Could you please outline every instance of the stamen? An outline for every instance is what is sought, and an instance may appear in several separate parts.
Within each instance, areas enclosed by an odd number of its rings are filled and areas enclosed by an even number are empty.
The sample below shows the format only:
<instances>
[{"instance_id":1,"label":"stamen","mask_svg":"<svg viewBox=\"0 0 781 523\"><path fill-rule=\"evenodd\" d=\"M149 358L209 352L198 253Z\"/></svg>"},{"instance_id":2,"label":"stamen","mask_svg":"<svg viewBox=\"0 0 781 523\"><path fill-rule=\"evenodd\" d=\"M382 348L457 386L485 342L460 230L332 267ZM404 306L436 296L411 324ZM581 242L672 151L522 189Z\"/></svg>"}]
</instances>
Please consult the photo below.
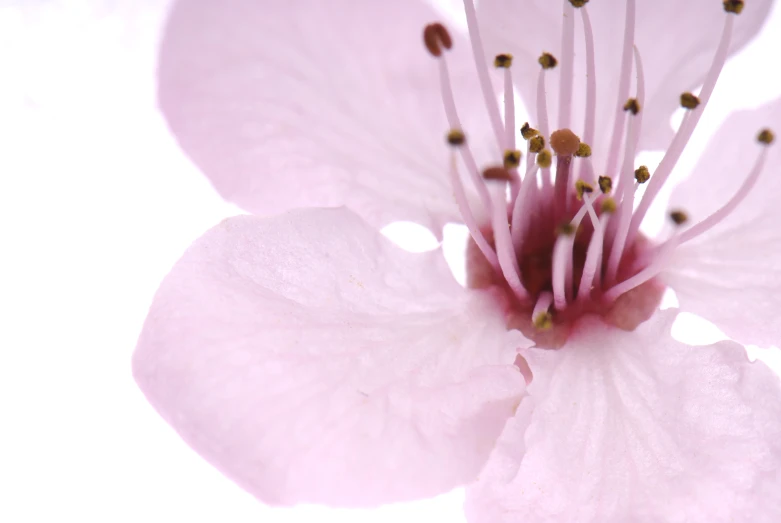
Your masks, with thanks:
<instances>
[{"instance_id":1,"label":"stamen","mask_svg":"<svg viewBox=\"0 0 781 523\"><path fill-rule=\"evenodd\" d=\"M495 58L494 65L498 68L504 68L505 128L505 135L506 151L504 157L505 163L505 167L511 168L518 167L520 160L520 151L514 151L516 146L515 114L514 97L514 90L511 70L512 60L512 55L508 54L500 54ZM516 172L513 172L512 189L511 193L514 199L520 187L520 180ZM513 153L517 152L517 158L514 165L508 163L508 154L512 151ZM515 155L510 158L515 160Z\"/></svg>"},{"instance_id":2,"label":"stamen","mask_svg":"<svg viewBox=\"0 0 781 523\"><path fill-rule=\"evenodd\" d=\"M629 98L623 107L624 111L628 111L635 115L639 114L640 108L640 104L636 98Z\"/></svg>"},{"instance_id":3,"label":"stamen","mask_svg":"<svg viewBox=\"0 0 781 523\"><path fill-rule=\"evenodd\" d=\"M527 169L521 189L514 203L511 216L511 227L512 241L515 252L521 252L521 248L526 226L528 222L528 218L532 212L528 207L531 200L531 193L536 187L536 174L539 166L532 164Z\"/></svg>"},{"instance_id":4,"label":"stamen","mask_svg":"<svg viewBox=\"0 0 781 523\"><path fill-rule=\"evenodd\" d=\"M546 169L550 167L552 163L552 156L549 150L544 149L538 153L536 159L537 165L544 169Z\"/></svg>"},{"instance_id":5,"label":"stamen","mask_svg":"<svg viewBox=\"0 0 781 523\"><path fill-rule=\"evenodd\" d=\"M698 107L700 103L699 98L693 94L689 92L683 92L680 97L680 102L681 106L685 109L694 109Z\"/></svg>"},{"instance_id":6,"label":"stamen","mask_svg":"<svg viewBox=\"0 0 781 523\"><path fill-rule=\"evenodd\" d=\"M474 4L472 0L464 0L464 5L468 29L470 37L473 54L486 107L497 141L500 150L508 148L503 142L504 130L496 101L485 58L485 55Z\"/></svg>"},{"instance_id":7,"label":"stamen","mask_svg":"<svg viewBox=\"0 0 781 523\"><path fill-rule=\"evenodd\" d=\"M681 233L679 243L684 243L704 233L731 214L755 186L763 169L769 146L774 140L773 132L768 129L763 129L757 137L757 140L763 147L751 171L739 189L733 196L723 207L689 229Z\"/></svg>"},{"instance_id":8,"label":"stamen","mask_svg":"<svg viewBox=\"0 0 781 523\"><path fill-rule=\"evenodd\" d=\"M591 148L587 143L581 142L578 147L577 151L574 154L574 156L583 158L587 158L591 156L592 152Z\"/></svg>"},{"instance_id":9,"label":"stamen","mask_svg":"<svg viewBox=\"0 0 781 523\"><path fill-rule=\"evenodd\" d=\"M744 0L724 0L723 2L724 10L729 13L738 14L742 12L744 5Z\"/></svg>"},{"instance_id":10,"label":"stamen","mask_svg":"<svg viewBox=\"0 0 781 523\"><path fill-rule=\"evenodd\" d=\"M663 186L686 146L709 100L726 59L730 45L734 21L734 16L727 15L719 44L711 66L708 72L699 95L700 105L694 110L688 112L668 149L656 170L638 206L632 219L628 235L629 243L633 242L641 223L651 204ZM739 13L742 6L736 11L727 10L727 2L725 2L725 11Z\"/></svg>"},{"instance_id":11,"label":"stamen","mask_svg":"<svg viewBox=\"0 0 781 523\"><path fill-rule=\"evenodd\" d=\"M603 212L602 218L597 216L592 204L592 199L587 196L586 201L587 208L594 230L591 240L588 247L580 283L578 290L578 299L584 301L588 298L593 287L594 279L601 258L603 247L604 232L610 213Z\"/></svg>"},{"instance_id":12,"label":"stamen","mask_svg":"<svg viewBox=\"0 0 781 523\"><path fill-rule=\"evenodd\" d=\"M574 240L574 236L576 231L575 227L568 223L559 228L559 234L556 240L553 251L552 270L552 283L554 299L554 306L556 310L561 310L565 309L567 304L566 295L566 277L568 262L568 254L571 259L572 248L571 244Z\"/></svg>"},{"instance_id":13,"label":"stamen","mask_svg":"<svg viewBox=\"0 0 781 523\"><path fill-rule=\"evenodd\" d=\"M636 169L634 175L635 175L635 179L639 184L643 184L647 182L650 178L650 172L647 166L643 165Z\"/></svg>"},{"instance_id":14,"label":"stamen","mask_svg":"<svg viewBox=\"0 0 781 523\"><path fill-rule=\"evenodd\" d=\"M542 67L539 74L537 89L537 116L539 121L540 131L543 136L550 136L549 130L546 96L545 75L545 71L556 66L557 62L555 58L549 53L543 53L540 57L538 61ZM549 198L552 191L552 186L549 169L550 161L541 163L538 157L537 162L543 169L541 173L542 188L541 189L545 199Z\"/></svg>"},{"instance_id":15,"label":"stamen","mask_svg":"<svg viewBox=\"0 0 781 523\"><path fill-rule=\"evenodd\" d=\"M443 53L442 49L443 47L448 50L452 48L452 39L446 28L440 23L432 23L424 27L423 37L425 46L432 56L439 58Z\"/></svg>"},{"instance_id":16,"label":"stamen","mask_svg":"<svg viewBox=\"0 0 781 523\"><path fill-rule=\"evenodd\" d=\"M611 139L609 151L611 151L608 160L606 172L610 175L614 174L618 161L618 153L624 131L624 119L621 113L623 108L620 101L627 99L630 87L630 74L632 66L632 48L635 37L635 25L636 5L635 0L627 0L626 7L623 46L621 64L621 69L617 97L619 104L614 121L613 131Z\"/></svg>"},{"instance_id":17,"label":"stamen","mask_svg":"<svg viewBox=\"0 0 781 523\"><path fill-rule=\"evenodd\" d=\"M457 167L455 153L451 154L450 168L448 172L455 201L461 216L475 243L493 269L495 273L501 273L501 269L496 252L492 248L481 231L469 204ZM463 136L461 132L455 130L448 134L448 139L455 132L459 132ZM455 147L462 148L463 140L460 144L454 144Z\"/></svg>"},{"instance_id":18,"label":"stamen","mask_svg":"<svg viewBox=\"0 0 781 523\"><path fill-rule=\"evenodd\" d=\"M513 247L507 217L507 204L503 192L497 192L497 196L494 200L493 210L493 222L494 238L496 246L496 251L501 272L510 288L518 299L523 302L528 302L529 296L522 283L520 268Z\"/></svg>"},{"instance_id":19,"label":"stamen","mask_svg":"<svg viewBox=\"0 0 781 523\"><path fill-rule=\"evenodd\" d=\"M543 69L552 69L556 67L558 63L558 61L552 54L547 52L543 52L543 53L538 59L538 63L541 65Z\"/></svg>"},{"instance_id":20,"label":"stamen","mask_svg":"<svg viewBox=\"0 0 781 523\"><path fill-rule=\"evenodd\" d=\"M572 109L572 99L574 68L574 11L573 7L568 0L564 0L561 45L562 58L561 63L561 72L559 86L559 128L569 128Z\"/></svg>"},{"instance_id":21,"label":"stamen","mask_svg":"<svg viewBox=\"0 0 781 523\"><path fill-rule=\"evenodd\" d=\"M654 257L653 262L644 269L633 276L609 289L603 296L603 301L609 304L623 294L643 284L658 275L667 265L670 256L674 250L680 243L680 234L675 234L669 240L662 245L657 256ZM677 216L671 218L677 226L685 222L685 213L673 213Z\"/></svg>"},{"instance_id":22,"label":"stamen","mask_svg":"<svg viewBox=\"0 0 781 523\"><path fill-rule=\"evenodd\" d=\"M645 103L645 84L644 69L639 51L636 45L633 48L636 73L636 80L637 100L639 107L638 109L643 107ZM637 148L638 142L642 131L643 111L640 111L637 115L637 122L636 120L637 129L635 134L636 138L635 148Z\"/></svg>"},{"instance_id":23,"label":"stamen","mask_svg":"<svg viewBox=\"0 0 781 523\"><path fill-rule=\"evenodd\" d=\"M441 93L446 117L451 128L458 132L463 128L456 108L447 62L444 53L440 53L437 59L439 64ZM470 148L466 146L458 148L483 206L490 211L491 207L491 199L487 189L480 176L480 171ZM440 40L442 33L447 34L447 30L440 24L431 24L424 29L424 41L428 33L435 35L429 37L429 41L436 36L435 42Z\"/></svg>"},{"instance_id":24,"label":"stamen","mask_svg":"<svg viewBox=\"0 0 781 523\"><path fill-rule=\"evenodd\" d=\"M532 137L529 141L529 146L530 152L534 153L538 153L542 151L545 147L545 140L543 136L539 135Z\"/></svg>"},{"instance_id":25,"label":"stamen","mask_svg":"<svg viewBox=\"0 0 781 523\"><path fill-rule=\"evenodd\" d=\"M532 319L535 327L539 330L545 330L549 329L553 326L552 315L549 310L553 300L553 296L551 292L547 291L542 291L539 296L532 313Z\"/></svg>"},{"instance_id":26,"label":"stamen","mask_svg":"<svg viewBox=\"0 0 781 523\"><path fill-rule=\"evenodd\" d=\"M596 73L593 31L584 1L579 5L573 4L574 7L583 7L580 11L582 19L583 25L586 49L586 72L587 76L586 93L586 107L584 129L584 142L589 144L593 143L595 132L596 98ZM594 177L593 169L586 169L585 167L581 169L580 177L588 181L593 181Z\"/></svg>"},{"instance_id":27,"label":"stamen","mask_svg":"<svg viewBox=\"0 0 781 523\"><path fill-rule=\"evenodd\" d=\"M509 150L505 151L503 158L503 164L506 169L512 169L516 168L520 165L521 155L521 151L516 149L517 150Z\"/></svg>"},{"instance_id":28,"label":"stamen","mask_svg":"<svg viewBox=\"0 0 781 523\"><path fill-rule=\"evenodd\" d=\"M669 216L675 225L681 225L688 221L688 215L684 211L680 210L676 210L669 213Z\"/></svg>"},{"instance_id":29,"label":"stamen","mask_svg":"<svg viewBox=\"0 0 781 523\"><path fill-rule=\"evenodd\" d=\"M521 129L521 134L524 140L529 140L538 135L540 132L535 129L530 127L529 123L525 122Z\"/></svg>"},{"instance_id":30,"label":"stamen","mask_svg":"<svg viewBox=\"0 0 781 523\"><path fill-rule=\"evenodd\" d=\"M576 197L578 201L582 201L585 194L591 194L594 190L592 186L582 180L577 180L575 185L576 191Z\"/></svg>"},{"instance_id":31,"label":"stamen","mask_svg":"<svg viewBox=\"0 0 781 523\"><path fill-rule=\"evenodd\" d=\"M612 190L612 178L605 176L599 176L598 183L600 190L603 194L609 194Z\"/></svg>"}]
</instances>

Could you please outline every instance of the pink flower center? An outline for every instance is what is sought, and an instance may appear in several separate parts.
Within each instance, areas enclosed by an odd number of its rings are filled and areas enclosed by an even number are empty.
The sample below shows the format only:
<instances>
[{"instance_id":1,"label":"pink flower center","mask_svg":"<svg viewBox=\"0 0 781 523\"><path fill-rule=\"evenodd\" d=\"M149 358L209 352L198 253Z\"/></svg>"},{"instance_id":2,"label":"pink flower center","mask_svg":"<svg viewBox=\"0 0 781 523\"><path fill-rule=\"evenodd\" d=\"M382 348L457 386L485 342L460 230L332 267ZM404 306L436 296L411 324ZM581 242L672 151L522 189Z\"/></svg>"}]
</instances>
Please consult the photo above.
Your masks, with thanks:
<instances>
[{"instance_id":1,"label":"pink flower center","mask_svg":"<svg viewBox=\"0 0 781 523\"><path fill-rule=\"evenodd\" d=\"M494 92L472 0L464 0L471 44L487 111L497 143L497 164L480 169L469 147L453 96L445 51L454 43L445 27L437 22L424 28L424 44L439 63L443 104L451 129L446 138L453 151L449 172L455 198L471 237L467 252L468 284L472 287L499 286L508 297L508 324L521 330L541 346L558 348L566 339L572 323L584 314L598 314L611 323L629 331L648 318L659 305L664 288L656 279L677 246L707 231L731 213L756 183L765 161L766 147L762 149L745 182L725 206L685 231L682 227L660 244L652 244L639 233L639 226L685 148L712 93L727 56L735 17L742 10L743 1L724 0L726 16L722 35L700 94L682 93L681 106L688 111L654 175L644 166L634 167L642 121L645 92L641 56L634 44L636 0L627 0L618 93L608 153L603 165L593 165L590 146L595 136L596 77L593 34L585 0L572 0L564 7L561 60L545 52L538 59L541 69L537 80L536 129L527 123L519 129L525 142L525 155L517 144L511 54L499 54L494 61L504 80L504 121ZM586 68L586 106L584 122L571 122L575 51L574 28L577 11L584 27ZM547 115L546 76L560 69L559 114L558 130L551 130ZM480 199L480 210L471 206L457 166L459 156ZM688 221L684 211L669 214L678 227ZM774 135L765 129L757 137L763 146L771 143ZM636 93L629 93L633 68L637 79ZM635 201L639 186L648 184L640 199ZM490 216L488 223L478 222L478 215Z\"/></svg>"}]
</instances>

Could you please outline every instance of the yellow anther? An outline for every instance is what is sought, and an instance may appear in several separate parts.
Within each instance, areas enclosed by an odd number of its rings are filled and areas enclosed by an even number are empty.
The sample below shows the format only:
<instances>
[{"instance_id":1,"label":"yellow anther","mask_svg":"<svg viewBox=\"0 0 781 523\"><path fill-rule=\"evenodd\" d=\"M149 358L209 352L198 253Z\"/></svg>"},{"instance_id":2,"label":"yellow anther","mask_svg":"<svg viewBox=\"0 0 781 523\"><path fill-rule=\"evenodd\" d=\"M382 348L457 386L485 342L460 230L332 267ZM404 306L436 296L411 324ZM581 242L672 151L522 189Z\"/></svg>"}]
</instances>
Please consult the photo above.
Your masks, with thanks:
<instances>
[{"instance_id":1,"label":"yellow anther","mask_svg":"<svg viewBox=\"0 0 781 523\"><path fill-rule=\"evenodd\" d=\"M578 147L577 151L575 152L575 156L578 157L590 157L592 153L591 147L587 144L583 142L581 142Z\"/></svg>"},{"instance_id":2,"label":"yellow anther","mask_svg":"<svg viewBox=\"0 0 781 523\"><path fill-rule=\"evenodd\" d=\"M547 330L553 327L553 319L551 314L547 311L538 314L533 321L534 327L539 330Z\"/></svg>"},{"instance_id":3,"label":"yellow anther","mask_svg":"<svg viewBox=\"0 0 781 523\"><path fill-rule=\"evenodd\" d=\"M537 165L542 168L549 168L552 163L552 156L551 152L547 149L543 149L537 154L536 161Z\"/></svg>"},{"instance_id":4,"label":"yellow anther","mask_svg":"<svg viewBox=\"0 0 781 523\"><path fill-rule=\"evenodd\" d=\"M640 111L640 106L638 100L634 98L629 98L623 107L624 111L630 111L633 115L637 115Z\"/></svg>"},{"instance_id":5,"label":"yellow anther","mask_svg":"<svg viewBox=\"0 0 781 523\"><path fill-rule=\"evenodd\" d=\"M774 134L771 130L766 128L766 129L761 130L757 137L758 141L763 144L768 145L772 144L774 140Z\"/></svg>"},{"instance_id":6,"label":"yellow anther","mask_svg":"<svg viewBox=\"0 0 781 523\"><path fill-rule=\"evenodd\" d=\"M572 223L567 222L560 225L557 230L558 234L566 236L573 236L576 232L576 227Z\"/></svg>"},{"instance_id":7,"label":"yellow anther","mask_svg":"<svg viewBox=\"0 0 781 523\"><path fill-rule=\"evenodd\" d=\"M684 211L676 210L669 213L669 218L673 221L675 225L681 225L685 223L688 219L687 215Z\"/></svg>"},{"instance_id":8,"label":"yellow anther","mask_svg":"<svg viewBox=\"0 0 781 523\"><path fill-rule=\"evenodd\" d=\"M607 176L598 176L598 183L600 190L603 194L609 194L612 190L612 179Z\"/></svg>"},{"instance_id":9,"label":"yellow anther","mask_svg":"<svg viewBox=\"0 0 781 523\"><path fill-rule=\"evenodd\" d=\"M513 58L511 54L504 53L496 56L494 62L494 66L497 68L510 68L512 64Z\"/></svg>"},{"instance_id":10,"label":"yellow anther","mask_svg":"<svg viewBox=\"0 0 781 523\"><path fill-rule=\"evenodd\" d=\"M545 52L538 58L538 62L542 67L544 69L551 69L555 68L558 62L556 58L552 54Z\"/></svg>"},{"instance_id":11,"label":"yellow anther","mask_svg":"<svg viewBox=\"0 0 781 523\"><path fill-rule=\"evenodd\" d=\"M615 213L617 206L616 201L612 198L606 198L602 200L600 209L602 213L606 213L611 214Z\"/></svg>"},{"instance_id":12,"label":"yellow anther","mask_svg":"<svg viewBox=\"0 0 781 523\"><path fill-rule=\"evenodd\" d=\"M527 121L520 129L522 136L526 141L538 135L539 131L531 127Z\"/></svg>"},{"instance_id":13,"label":"yellow anther","mask_svg":"<svg viewBox=\"0 0 781 523\"><path fill-rule=\"evenodd\" d=\"M582 7L586 4L587 4L589 0L569 0L570 3L573 7L578 8Z\"/></svg>"},{"instance_id":14,"label":"yellow anther","mask_svg":"<svg viewBox=\"0 0 781 523\"><path fill-rule=\"evenodd\" d=\"M683 108L688 109L694 109L699 106L700 102L699 98L695 95L689 92L685 92L680 95L680 103Z\"/></svg>"},{"instance_id":15,"label":"yellow anther","mask_svg":"<svg viewBox=\"0 0 781 523\"><path fill-rule=\"evenodd\" d=\"M744 5L744 0L724 0L723 2L724 10L729 13L738 14L742 12Z\"/></svg>"},{"instance_id":16,"label":"yellow anther","mask_svg":"<svg viewBox=\"0 0 781 523\"><path fill-rule=\"evenodd\" d=\"M510 169L518 167L520 163L521 157L521 150L508 150L504 152L503 160L503 164L506 169Z\"/></svg>"},{"instance_id":17,"label":"yellow anther","mask_svg":"<svg viewBox=\"0 0 781 523\"><path fill-rule=\"evenodd\" d=\"M635 170L635 178L638 183L642 184L647 182L650 178L650 172L646 165L642 165Z\"/></svg>"},{"instance_id":18,"label":"yellow anther","mask_svg":"<svg viewBox=\"0 0 781 523\"><path fill-rule=\"evenodd\" d=\"M587 183L582 180L577 180L575 185L576 191L576 197L579 202L583 199L583 195L592 193L594 190L593 186Z\"/></svg>"},{"instance_id":19,"label":"yellow anther","mask_svg":"<svg viewBox=\"0 0 781 523\"><path fill-rule=\"evenodd\" d=\"M456 129L452 129L454 130L449 131L446 138L448 143L453 146L459 146L465 143L466 139L465 135L462 130Z\"/></svg>"},{"instance_id":20,"label":"yellow anther","mask_svg":"<svg viewBox=\"0 0 781 523\"><path fill-rule=\"evenodd\" d=\"M545 147L545 141L544 137L540 135L536 135L529 140L529 151L533 153L540 153Z\"/></svg>"}]
</instances>

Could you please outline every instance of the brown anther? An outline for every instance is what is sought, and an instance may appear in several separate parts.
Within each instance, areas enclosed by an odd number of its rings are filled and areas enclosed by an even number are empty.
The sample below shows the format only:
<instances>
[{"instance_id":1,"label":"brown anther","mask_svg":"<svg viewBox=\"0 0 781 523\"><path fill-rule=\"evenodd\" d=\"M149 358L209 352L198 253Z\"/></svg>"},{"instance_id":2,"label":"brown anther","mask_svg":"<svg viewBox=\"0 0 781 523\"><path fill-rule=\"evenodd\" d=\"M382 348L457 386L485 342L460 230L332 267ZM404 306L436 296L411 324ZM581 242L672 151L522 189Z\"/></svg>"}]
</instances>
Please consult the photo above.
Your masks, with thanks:
<instances>
[{"instance_id":1,"label":"brown anther","mask_svg":"<svg viewBox=\"0 0 781 523\"><path fill-rule=\"evenodd\" d=\"M506 168L499 166L493 166L485 169L482 174L484 180L488 180L509 181L513 178L511 174Z\"/></svg>"},{"instance_id":2,"label":"brown anther","mask_svg":"<svg viewBox=\"0 0 781 523\"><path fill-rule=\"evenodd\" d=\"M742 12L744 5L744 0L724 0L723 2L724 10L729 13L738 14Z\"/></svg>"},{"instance_id":3,"label":"brown anther","mask_svg":"<svg viewBox=\"0 0 781 523\"><path fill-rule=\"evenodd\" d=\"M536 161L537 165L542 168L549 168L552 163L552 156L551 152L547 149L543 149L537 154Z\"/></svg>"},{"instance_id":4,"label":"brown anther","mask_svg":"<svg viewBox=\"0 0 781 523\"><path fill-rule=\"evenodd\" d=\"M680 103L683 108L688 109L694 109L698 107L700 103L699 98L695 95L689 92L685 92L680 95Z\"/></svg>"},{"instance_id":5,"label":"brown anther","mask_svg":"<svg viewBox=\"0 0 781 523\"><path fill-rule=\"evenodd\" d=\"M617 206L616 201L612 198L606 198L602 200L600 209L602 213L606 213L611 214L615 213Z\"/></svg>"},{"instance_id":6,"label":"brown anther","mask_svg":"<svg viewBox=\"0 0 781 523\"><path fill-rule=\"evenodd\" d=\"M517 168L520 164L521 156L521 150L508 150L504 152L503 161L504 167L507 169Z\"/></svg>"},{"instance_id":7,"label":"brown anther","mask_svg":"<svg viewBox=\"0 0 781 523\"><path fill-rule=\"evenodd\" d=\"M574 155L577 157L581 157L583 158L590 157L592 153L591 147L587 144L582 141L579 145L577 150Z\"/></svg>"},{"instance_id":8,"label":"brown anther","mask_svg":"<svg viewBox=\"0 0 781 523\"><path fill-rule=\"evenodd\" d=\"M594 189L591 185L587 183L582 180L577 180L575 185L576 191L576 197L579 202L583 199L583 195L593 193Z\"/></svg>"},{"instance_id":9,"label":"brown anther","mask_svg":"<svg viewBox=\"0 0 781 523\"><path fill-rule=\"evenodd\" d=\"M629 98L623 107L624 111L630 111L633 115L637 115L640 111L640 106L638 100L634 98Z\"/></svg>"},{"instance_id":10,"label":"brown anther","mask_svg":"<svg viewBox=\"0 0 781 523\"><path fill-rule=\"evenodd\" d=\"M598 176L598 183L600 190L603 194L609 194L612 190L612 179L607 176Z\"/></svg>"},{"instance_id":11,"label":"brown anther","mask_svg":"<svg viewBox=\"0 0 781 523\"><path fill-rule=\"evenodd\" d=\"M571 236L575 234L577 229L572 223L567 222L560 225L557 229L558 235Z\"/></svg>"},{"instance_id":12,"label":"brown anther","mask_svg":"<svg viewBox=\"0 0 781 523\"><path fill-rule=\"evenodd\" d=\"M534 327L539 330L547 330L553 327L553 319L551 313L546 311L538 314L533 321Z\"/></svg>"},{"instance_id":13,"label":"brown anther","mask_svg":"<svg viewBox=\"0 0 781 523\"><path fill-rule=\"evenodd\" d=\"M564 128L553 132L550 137L550 145L556 154L562 156L571 156L577 152L580 144L580 140L578 136L574 134L571 130Z\"/></svg>"},{"instance_id":14,"label":"brown anther","mask_svg":"<svg viewBox=\"0 0 781 523\"><path fill-rule=\"evenodd\" d=\"M544 150L545 145L545 141L544 136L538 135L533 137L529 141L529 151L533 153L539 153Z\"/></svg>"},{"instance_id":15,"label":"brown anther","mask_svg":"<svg viewBox=\"0 0 781 523\"><path fill-rule=\"evenodd\" d=\"M538 135L539 131L531 127L527 121L520 129L522 137L526 140L528 140Z\"/></svg>"},{"instance_id":16,"label":"brown anther","mask_svg":"<svg viewBox=\"0 0 781 523\"><path fill-rule=\"evenodd\" d=\"M496 56L494 62L494 66L497 68L510 68L512 64L513 59L513 55L505 53Z\"/></svg>"},{"instance_id":17,"label":"brown anther","mask_svg":"<svg viewBox=\"0 0 781 523\"><path fill-rule=\"evenodd\" d=\"M681 225L685 223L688 219L687 215L684 211L676 210L669 213L669 218L673 221L675 225Z\"/></svg>"},{"instance_id":18,"label":"brown anther","mask_svg":"<svg viewBox=\"0 0 781 523\"><path fill-rule=\"evenodd\" d=\"M758 141L763 144L768 145L772 144L774 140L774 134L771 130L766 128L761 130L758 135L757 138Z\"/></svg>"},{"instance_id":19,"label":"brown anther","mask_svg":"<svg viewBox=\"0 0 781 523\"><path fill-rule=\"evenodd\" d=\"M453 146L459 146L464 144L466 140L465 134L461 130L457 129L452 129L454 130L449 131L446 138L448 143Z\"/></svg>"},{"instance_id":20,"label":"brown anther","mask_svg":"<svg viewBox=\"0 0 781 523\"><path fill-rule=\"evenodd\" d=\"M646 165L642 165L635 170L635 178L638 183L642 184L647 182L650 178L650 172Z\"/></svg>"},{"instance_id":21,"label":"brown anther","mask_svg":"<svg viewBox=\"0 0 781 523\"><path fill-rule=\"evenodd\" d=\"M542 67L544 69L551 69L555 68L558 62L556 58L552 54L545 52L538 58L538 62Z\"/></svg>"},{"instance_id":22,"label":"brown anther","mask_svg":"<svg viewBox=\"0 0 781 523\"><path fill-rule=\"evenodd\" d=\"M578 8L585 6L585 4L587 4L589 0L569 0L570 3L573 7Z\"/></svg>"},{"instance_id":23,"label":"brown anther","mask_svg":"<svg viewBox=\"0 0 781 523\"><path fill-rule=\"evenodd\" d=\"M425 26L423 33L423 39L426 48L433 57L440 57L442 54L442 48L448 50L452 48L452 39L447 29L441 23L437 22Z\"/></svg>"}]
</instances>

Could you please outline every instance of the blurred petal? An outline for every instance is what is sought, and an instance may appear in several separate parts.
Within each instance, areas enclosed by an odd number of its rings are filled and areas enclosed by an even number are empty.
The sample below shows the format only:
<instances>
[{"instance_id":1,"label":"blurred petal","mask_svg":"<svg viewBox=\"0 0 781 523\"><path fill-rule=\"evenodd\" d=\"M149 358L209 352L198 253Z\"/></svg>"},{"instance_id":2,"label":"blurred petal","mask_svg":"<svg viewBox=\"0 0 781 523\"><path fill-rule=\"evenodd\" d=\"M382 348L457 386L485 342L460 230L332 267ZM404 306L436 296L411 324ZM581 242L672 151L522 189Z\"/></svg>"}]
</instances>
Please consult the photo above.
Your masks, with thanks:
<instances>
[{"instance_id":1,"label":"blurred petal","mask_svg":"<svg viewBox=\"0 0 781 523\"><path fill-rule=\"evenodd\" d=\"M670 118L679 105L679 94L700 85L710 65L718 43L725 15L720 3L712 0L658 0L651 2L639 0L637 4L635 41L643 62L647 89L640 149L666 149L672 137ZM540 68L536 58L545 50L560 58L562 1L539 0L519 2L515 0L480 0L479 15L489 57L501 52L511 52L516 56L513 65L520 93L531 114L536 114L536 80ZM597 88L596 133L592 149L597 170L604 169L617 106L617 93L622 51L626 0L601 0L587 5L594 32ZM582 136L585 113L586 89L585 47L580 14L576 13L575 30L575 79L573 103L573 131ZM731 51L735 52L757 33L768 14L771 0L755 0L747 3L735 26ZM558 117L558 89L559 71L558 67L547 78L548 108L552 129L556 128Z\"/></svg>"},{"instance_id":2,"label":"blurred petal","mask_svg":"<svg viewBox=\"0 0 781 523\"><path fill-rule=\"evenodd\" d=\"M710 320L728 335L744 343L767 346L781 343L781 322L778 315L781 305L781 207L778 200L781 190L781 147L775 142L770 147L764 169L757 184L734 212L709 231L677 248L671 265L663 274L663 279L676 292L681 308ZM735 193L750 171L760 146L756 142L756 135L761 128L781 123L781 98L760 108L733 114L711 140L692 175L674 190L670 203L671 208L685 210L691 223L697 223L724 205Z\"/></svg>"},{"instance_id":3,"label":"blurred petal","mask_svg":"<svg viewBox=\"0 0 781 523\"><path fill-rule=\"evenodd\" d=\"M528 388L534 408L525 438L525 455L502 442L523 437L515 424L507 423L514 434L504 434L475 486L468 488L467 511L470 522L506 523L524 521L560 523L731 521L781 521L781 498L776 494L781 488L781 382L762 362L750 363L742 346L730 341L702 347L690 347L674 340L669 334L675 311L663 311L633 332L616 330L595 319L585 318L569 344L559 351L529 350L529 361L536 379ZM521 408L515 418L522 420L528 414Z\"/></svg>"},{"instance_id":4,"label":"blurred petal","mask_svg":"<svg viewBox=\"0 0 781 523\"><path fill-rule=\"evenodd\" d=\"M234 481L266 503L283 504L307 502L349 506L363 506L435 495L474 479L524 390L524 380L513 363L522 339L517 331L507 332L501 303L490 292L466 291L453 280L439 251L413 255L398 248L346 209L310 209L268 219L245 215L224 221L197 241L169 274L155 298L134 357L134 376L150 402L193 448Z\"/></svg>"},{"instance_id":5,"label":"blurred petal","mask_svg":"<svg viewBox=\"0 0 781 523\"><path fill-rule=\"evenodd\" d=\"M159 74L159 104L182 147L209 178L223 197L256 214L275 214L296 207L348 205L377 228L397 220L414 221L426 226L439 236L446 221L460 221L447 180L447 125L441 100L437 63L425 50L422 39L423 26L437 19L435 12L421 0L357 2L349 0L292 0L276 2L251 0L180 0L173 10L161 50ZM472 69L469 47L457 39L449 58L462 120L474 146L490 139L487 118L474 119L482 110L482 101Z\"/></svg>"}]
</instances>

